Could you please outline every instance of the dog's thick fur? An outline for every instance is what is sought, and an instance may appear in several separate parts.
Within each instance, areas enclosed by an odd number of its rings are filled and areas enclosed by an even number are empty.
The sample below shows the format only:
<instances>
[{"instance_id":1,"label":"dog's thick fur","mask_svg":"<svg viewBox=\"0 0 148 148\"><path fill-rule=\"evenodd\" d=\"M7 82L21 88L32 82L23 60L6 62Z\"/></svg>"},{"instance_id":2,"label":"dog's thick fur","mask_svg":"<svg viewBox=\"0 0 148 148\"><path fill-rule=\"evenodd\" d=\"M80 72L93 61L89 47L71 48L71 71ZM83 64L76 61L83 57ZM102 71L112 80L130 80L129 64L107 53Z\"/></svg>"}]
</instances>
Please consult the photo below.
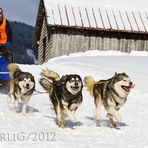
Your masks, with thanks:
<instances>
[{"instance_id":1,"label":"dog's thick fur","mask_svg":"<svg viewBox=\"0 0 148 148\"><path fill-rule=\"evenodd\" d=\"M13 63L9 64L7 68L9 72L12 76L12 78L9 83L8 86L8 104L11 100L12 95L14 97L15 101L16 108L18 108L18 104L20 97L23 102L22 112L25 116L26 112L27 106L30 99L35 89L35 82L34 77L31 73L27 72L23 72L20 70L19 66Z\"/></svg>"},{"instance_id":2,"label":"dog's thick fur","mask_svg":"<svg viewBox=\"0 0 148 148\"><path fill-rule=\"evenodd\" d=\"M65 127L64 123L64 119L68 116L70 120L75 123L76 121L76 119L74 113L80 105L82 102L82 88L83 86L81 78L79 75L66 75L61 77L56 73L52 71L48 70L44 70L41 74L43 76L47 78L42 78L40 79L40 83L43 87L44 89L48 91L50 99L54 107L54 110L56 114L58 121L59 126L63 128Z\"/></svg>"},{"instance_id":3,"label":"dog's thick fur","mask_svg":"<svg viewBox=\"0 0 148 148\"><path fill-rule=\"evenodd\" d=\"M111 78L107 80L101 80L97 82L95 82L93 78L90 76L85 77L84 79L84 83L88 88L90 95L94 97L94 101L96 108L96 121L99 122L102 120L100 113L100 109L102 104L107 112L107 116L109 119L113 128L116 128L116 125L113 120L114 117L117 121L121 121L121 116L118 111L122 105L126 102L128 94L129 94L131 88L135 87L134 86L129 77L127 74L123 73L118 73L120 74L115 73L115 75ZM94 85L93 83L94 81Z\"/></svg>"}]
</instances>

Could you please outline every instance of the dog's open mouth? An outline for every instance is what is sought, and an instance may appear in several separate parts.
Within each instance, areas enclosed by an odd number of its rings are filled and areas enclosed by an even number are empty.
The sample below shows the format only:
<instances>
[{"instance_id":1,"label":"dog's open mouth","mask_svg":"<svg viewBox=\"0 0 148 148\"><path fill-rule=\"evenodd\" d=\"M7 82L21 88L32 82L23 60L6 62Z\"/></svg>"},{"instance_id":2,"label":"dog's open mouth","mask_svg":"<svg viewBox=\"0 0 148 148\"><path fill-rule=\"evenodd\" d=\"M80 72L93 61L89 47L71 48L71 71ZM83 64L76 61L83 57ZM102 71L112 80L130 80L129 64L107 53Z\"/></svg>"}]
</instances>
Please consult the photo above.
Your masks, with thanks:
<instances>
[{"instance_id":1,"label":"dog's open mouth","mask_svg":"<svg viewBox=\"0 0 148 148\"><path fill-rule=\"evenodd\" d=\"M121 87L127 92L130 92L131 89L134 88L135 85L126 86L122 85Z\"/></svg>"},{"instance_id":2,"label":"dog's open mouth","mask_svg":"<svg viewBox=\"0 0 148 148\"><path fill-rule=\"evenodd\" d=\"M71 89L75 91L78 91L79 89L79 87L77 86L71 86Z\"/></svg>"},{"instance_id":3,"label":"dog's open mouth","mask_svg":"<svg viewBox=\"0 0 148 148\"><path fill-rule=\"evenodd\" d=\"M23 86L24 88L28 90L29 89L31 88L28 86Z\"/></svg>"}]
</instances>

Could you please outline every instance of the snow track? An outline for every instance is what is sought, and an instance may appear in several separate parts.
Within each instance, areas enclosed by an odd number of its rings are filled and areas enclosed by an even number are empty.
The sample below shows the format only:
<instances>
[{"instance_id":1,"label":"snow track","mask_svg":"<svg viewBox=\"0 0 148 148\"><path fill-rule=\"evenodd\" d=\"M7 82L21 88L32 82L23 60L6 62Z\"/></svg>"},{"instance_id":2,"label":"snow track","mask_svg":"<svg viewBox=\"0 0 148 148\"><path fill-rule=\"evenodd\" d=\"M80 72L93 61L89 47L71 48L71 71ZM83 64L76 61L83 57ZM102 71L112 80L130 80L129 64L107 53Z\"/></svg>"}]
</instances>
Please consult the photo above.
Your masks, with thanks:
<instances>
[{"instance_id":1,"label":"snow track","mask_svg":"<svg viewBox=\"0 0 148 148\"><path fill-rule=\"evenodd\" d=\"M50 101L47 93L33 95L29 103L28 112L26 116L23 116L20 111L22 105L20 101L20 110L16 112L13 102L8 105L6 101L6 94L0 94L0 148L63 148L98 148L96 147L105 148L144 148L148 147L148 143L147 139L148 135L148 96L148 70L146 66L148 62L148 58L140 56L139 57L131 56L107 56L103 57L99 56L77 56L75 57L68 57L51 60L42 65L19 65L22 70L30 72L35 76L36 84L36 90L45 92L44 91L38 82L40 77L40 72L44 69L48 69L56 71L61 75L70 74L74 73L79 74L82 78L87 75L94 76L95 80L111 78L115 72L126 72L135 84L135 87L129 95L127 102L120 110L123 120L121 123L117 122L119 130L110 128L110 124L106 117L106 113L103 108L101 112L103 119L101 126L97 126L95 122L95 108L92 96L91 98L85 88L83 90L83 102L76 112L77 124L76 129L73 129L74 124L67 119L66 122L67 127L64 129L59 128L56 124L56 119L51 102Z\"/></svg>"}]
</instances>

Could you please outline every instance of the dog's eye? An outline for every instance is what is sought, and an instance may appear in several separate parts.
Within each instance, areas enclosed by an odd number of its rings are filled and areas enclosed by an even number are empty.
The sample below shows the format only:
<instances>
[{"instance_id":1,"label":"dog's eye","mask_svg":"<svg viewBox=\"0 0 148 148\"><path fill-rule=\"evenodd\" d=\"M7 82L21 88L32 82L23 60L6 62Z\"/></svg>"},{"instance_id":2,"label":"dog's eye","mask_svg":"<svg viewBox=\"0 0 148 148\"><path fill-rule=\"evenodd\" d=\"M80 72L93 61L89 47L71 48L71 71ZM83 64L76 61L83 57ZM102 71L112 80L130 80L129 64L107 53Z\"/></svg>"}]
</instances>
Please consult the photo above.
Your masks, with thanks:
<instances>
[{"instance_id":1,"label":"dog's eye","mask_svg":"<svg viewBox=\"0 0 148 148\"><path fill-rule=\"evenodd\" d=\"M126 81L128 80L124 80L122 81Z\"/></svg>"}]
</instances>

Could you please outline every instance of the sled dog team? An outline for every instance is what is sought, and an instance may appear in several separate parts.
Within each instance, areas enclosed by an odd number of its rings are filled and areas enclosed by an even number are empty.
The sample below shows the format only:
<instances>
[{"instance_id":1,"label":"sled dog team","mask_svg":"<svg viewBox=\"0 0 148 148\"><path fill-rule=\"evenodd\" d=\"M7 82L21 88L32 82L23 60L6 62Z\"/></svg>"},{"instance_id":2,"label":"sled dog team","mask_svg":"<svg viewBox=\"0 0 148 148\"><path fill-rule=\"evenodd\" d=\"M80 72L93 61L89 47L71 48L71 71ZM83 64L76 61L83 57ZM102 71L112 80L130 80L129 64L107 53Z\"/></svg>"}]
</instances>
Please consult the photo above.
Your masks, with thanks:
<instances>
[{"instance_id":1,"label":"sled dog team","mask_svg":"<svg viewBox=\"0 0 148 148\"><path fill-rule=\"evenodd\" d=\"M82 90L85 85L90 94L94 98L94 102L96 109L96 123L100 123L102 119L100 113L101 106L103 105L107 113L107 116L111 124L112 129L117 127L114 119L120 122L122 119L119 110L124 104L130 91L134 86L133 82L130 80L129 76L125 73L117 73L111 78L106 80L102 80L95 82L91 76L86 76L83 81L79 75L75 74L70 74L60 77L58 73L48 70L43 70L41 74L42 77L39 81L43 88L49 93L49 97L53 105L56 116L57 117L58 125L63 128L65 127L64 120L67 116L73 123L76 123L76 118L74 113L81 104L83 100ZM8 88L8 96L7 101L10 102L13 95L15 102L16 109L18 107L19 98L23 101L22 114L26 114L27 105L35 89L35 83L34 76L30 73L21 71L18 65L13 63L8 65L8 70L12 77L9 83Z\"/></svg>"}]
</instances>

